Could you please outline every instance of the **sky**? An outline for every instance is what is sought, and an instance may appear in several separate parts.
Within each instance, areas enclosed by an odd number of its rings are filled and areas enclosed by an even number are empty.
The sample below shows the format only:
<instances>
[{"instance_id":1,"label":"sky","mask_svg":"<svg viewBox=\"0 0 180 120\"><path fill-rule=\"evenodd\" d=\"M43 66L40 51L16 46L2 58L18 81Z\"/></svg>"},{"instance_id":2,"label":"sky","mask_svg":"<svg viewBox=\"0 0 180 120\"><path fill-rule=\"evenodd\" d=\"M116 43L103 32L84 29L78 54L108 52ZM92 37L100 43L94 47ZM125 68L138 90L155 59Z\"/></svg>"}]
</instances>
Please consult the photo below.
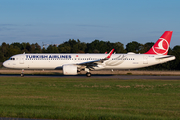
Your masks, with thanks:
<instances>
[{"instance_id":1,"label":"sky","mask_svg":"<svg viewBox=\"0 0 180 120\"><path fill-rule=\"evenodd\" d=\"M0 0L0 45L4 42L10 44L16 42L23 43L21 42L37 43L42 46L42 44L60 44L69 40L70 39L78 39L82 42L90 43L96 39L99 40L114 42L120 42L125 45L130 42L135 41L144 44L148 42L156 42L161 35L166 31L173 31L172 39L170 47L172 48L177 45L180 45L180 6L180 0Z\"/></svg>"}]
</instances>

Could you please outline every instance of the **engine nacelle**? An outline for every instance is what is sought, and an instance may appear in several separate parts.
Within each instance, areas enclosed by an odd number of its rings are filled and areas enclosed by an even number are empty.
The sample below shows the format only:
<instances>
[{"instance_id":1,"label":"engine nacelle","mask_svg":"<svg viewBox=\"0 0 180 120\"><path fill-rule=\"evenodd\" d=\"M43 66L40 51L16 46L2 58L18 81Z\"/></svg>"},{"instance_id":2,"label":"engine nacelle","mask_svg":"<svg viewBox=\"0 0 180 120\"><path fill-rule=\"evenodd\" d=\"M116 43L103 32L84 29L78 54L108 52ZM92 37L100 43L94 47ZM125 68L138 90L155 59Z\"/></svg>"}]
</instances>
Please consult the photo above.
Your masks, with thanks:
<instances>
[{"instance_id":1,"label":"engine nacelle","mask_svg":"<svg viewBox=\"0 0 180 120\"><path fill-rule=\"evenodd\" d=\"M77 75L77 66L73 65L63 65L63 74L66 75Z\"/></svg>"}]
</instances>

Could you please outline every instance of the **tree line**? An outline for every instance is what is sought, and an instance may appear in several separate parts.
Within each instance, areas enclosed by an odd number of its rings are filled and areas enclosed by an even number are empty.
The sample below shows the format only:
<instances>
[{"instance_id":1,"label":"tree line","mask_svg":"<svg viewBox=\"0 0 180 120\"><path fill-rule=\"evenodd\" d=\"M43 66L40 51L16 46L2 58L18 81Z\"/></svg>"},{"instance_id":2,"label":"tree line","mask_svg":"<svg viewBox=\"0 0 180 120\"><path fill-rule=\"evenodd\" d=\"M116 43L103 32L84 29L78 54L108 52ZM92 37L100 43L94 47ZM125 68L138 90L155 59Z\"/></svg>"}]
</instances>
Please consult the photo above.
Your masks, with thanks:
<instances>
[{"instance_id":1,"label":"tree line","mask_svg":"<svg viewBox=\"0 0 180 120\"><path fill-rule=\"evenodd\" d=\"M50 45L45 48L45 47L40 48L42 47L37 43L33 43L31 44L27 42L26 44L25 42L21 43L16 42L14 43L8 44L4 42L2 44L0 47L0 62L2 62L8 59L12 56L16 54L29 53L103 53L108 52L114 48L116 53L125 53L129 52L140 53L144 53L148 51L154 44L153 42L148 42L144 44L139 43L135 41L133 41L127 44L125 49L124 46L121 42L118 42L112 43L109 41L95 40L90 43L81 42L79 39L75 40L73 39L69 39L69 40L61 44L57 45ZM170 55L174 55L176 58L176 60L162 64L157 65L148 67L147 68L143 68L141 69L148 70L180 70L180 47L178 44L171 49L170 47L168 53Z\"/></svg>"}]
</instances>

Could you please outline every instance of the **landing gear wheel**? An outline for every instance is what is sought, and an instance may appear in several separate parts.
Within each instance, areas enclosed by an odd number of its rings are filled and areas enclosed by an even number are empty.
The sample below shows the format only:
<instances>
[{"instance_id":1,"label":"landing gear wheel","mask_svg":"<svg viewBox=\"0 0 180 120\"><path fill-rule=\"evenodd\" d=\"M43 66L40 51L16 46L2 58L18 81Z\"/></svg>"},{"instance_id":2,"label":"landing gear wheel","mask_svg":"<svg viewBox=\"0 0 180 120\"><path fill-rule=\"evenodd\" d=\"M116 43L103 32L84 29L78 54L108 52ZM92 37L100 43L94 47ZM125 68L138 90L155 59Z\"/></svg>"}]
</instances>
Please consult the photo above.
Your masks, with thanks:
<instances>
[{"instance_id":1,"label":"landing gear wheel","mask_svg":"<svg viewBox=\"0 0 180 120\"><path fill-rule=\"evenodd\" d=\"M24 77L24 69L22 69L21 76L22 77Z\"/></svg>"},{"instance_id":2,"label":"landing gear wheel","mask_svg":"<svg viewBox=\"0 0 180 120\"><path fill-rule=\"evenodd\" d=\"M25 74L21 73L21 77L24 77L24 75Z\"/></svg>"},{"instance_id":3,"label":"landing gear wheel","mask_svg":"<svg viewBox=\"0 0 180 120\"><path fill-rule=\"evenodd\" d=\"M87 77L91 77L91 73L89 72L87 72L86 75Z\"/></svg>"}]
</instances>

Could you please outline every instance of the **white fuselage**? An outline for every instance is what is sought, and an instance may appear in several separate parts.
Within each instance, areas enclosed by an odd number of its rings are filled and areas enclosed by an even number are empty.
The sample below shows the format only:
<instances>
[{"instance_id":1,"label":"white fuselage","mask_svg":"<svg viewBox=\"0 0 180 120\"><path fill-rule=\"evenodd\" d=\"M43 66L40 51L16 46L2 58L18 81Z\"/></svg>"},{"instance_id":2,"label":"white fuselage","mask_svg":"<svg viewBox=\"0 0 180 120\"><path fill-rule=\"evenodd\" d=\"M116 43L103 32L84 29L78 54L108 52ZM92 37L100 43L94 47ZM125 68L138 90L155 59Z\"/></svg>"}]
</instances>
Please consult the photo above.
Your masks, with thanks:
<instances>
[{"instance_id":1,"label":"white fuselage","mask_svg":"<svg viewBox=\"0 0 180 120\"><path fill-rule=\"evenodd\" d=\"M20 54L12 56L9 60L6 60L3 64L4 66L8 68L21 69L62 69L63 64L64 65L71 64L77 65L79 63L84 63L90 61L94 61L96 60L105 58L107 55L108 54ZM173 60L176 58L174 56L166 55L137 54L112 54L111 58L103 62L104 63L97 64L97 66L94 66L94 70L107 69L133 69L145 67L157 64L163 63L169 61Z\"/></svg>"}]
</instances>

